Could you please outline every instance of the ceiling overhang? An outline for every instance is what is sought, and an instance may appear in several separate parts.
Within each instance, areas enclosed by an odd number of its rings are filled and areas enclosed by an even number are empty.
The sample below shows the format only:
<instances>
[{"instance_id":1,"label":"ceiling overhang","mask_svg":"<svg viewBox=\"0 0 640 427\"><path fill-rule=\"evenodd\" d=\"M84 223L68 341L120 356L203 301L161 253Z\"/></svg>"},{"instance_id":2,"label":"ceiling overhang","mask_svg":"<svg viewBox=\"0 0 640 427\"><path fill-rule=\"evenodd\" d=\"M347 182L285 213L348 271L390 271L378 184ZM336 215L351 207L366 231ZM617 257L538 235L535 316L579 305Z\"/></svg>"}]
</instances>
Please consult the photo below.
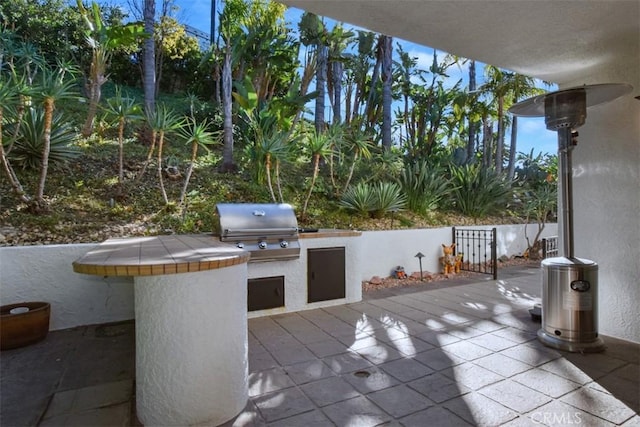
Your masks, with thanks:
<instances>
[{"instance_id":1,"label":"ceiling overhang","mask_svg":"<svg viewBox=\"0 0 640 427\"><path fill-rule=\"evenodd\" d=\"M640 0L584 1L531 0L527 1L480 0L281 0L285 4L388 35L406 40L559 84L584 79L584 83L593 83L593 77L601 67L610 67L613 62L622 66L639 66L640 62Z\"/></svg>"}]
</instances>

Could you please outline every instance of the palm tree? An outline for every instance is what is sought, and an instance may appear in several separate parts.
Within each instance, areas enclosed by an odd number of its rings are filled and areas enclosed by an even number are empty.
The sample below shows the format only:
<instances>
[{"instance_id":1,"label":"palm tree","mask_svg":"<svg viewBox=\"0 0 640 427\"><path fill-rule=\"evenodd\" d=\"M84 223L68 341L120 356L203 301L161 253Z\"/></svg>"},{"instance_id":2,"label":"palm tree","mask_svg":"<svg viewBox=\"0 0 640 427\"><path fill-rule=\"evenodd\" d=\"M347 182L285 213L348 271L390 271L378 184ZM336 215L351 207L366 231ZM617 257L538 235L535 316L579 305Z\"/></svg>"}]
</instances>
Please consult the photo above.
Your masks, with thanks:
<instances>
[{"instance_id":1,"label":"palm tree","mask_svg":"<svg viewBox=\"0 0 640 427\"><path fill-rule=\"evenodd\" d=\"M344 191L348 188L354 173L355 167L360 157L371 158L371 154L370 147L373 145L370 136L358 126L353 126L346 134L345 142L348 150L353 153L353 157L346 182L344 186Z\"/></svg>"},{"instance_id":2,"label":"palm tree","mask_svg":"<svg viewBox=\"0 0 640 427\"><path fill-rule=\"evenodd\" d=\"M313 165L313 172L308 194L305 200L302 212L302 217L306 216L309 201L315 185L319 172L320 160L325 158L331 154L331 142L326 133L316 131L307 135L306 140L306 147L305 147L312 159Z\"/></svg>"},{"instance_id":3,"label":"palm tree","mask_svg":"<svg viewBox=\"0 0 640 427\"><path fill-rule=\"evenodd\" d=\"M511 79L511 93L512 95L511 104L514 104L522 98L538 95L545 91L536 87L534 79L517 73L514 73ZM517 116L513 115L511 125L511 135L507 176L512 181L515 175L515 170L517 143L517 122Z\"/></svg>"},{"instance_id":4,"label":"palm tree","mask_svg":"<svg viewBox=\"0 0 640 427\"><path fill-rule=\"evenodd\" d=\"M191 145L191 152L190 163L186 175L183 187L180 196L179 205L184 209L185 203L186 193L196 160L199 148L203 147L208 150L207 146L211 145L217 142L217 138L216 135L208 130L210 123L205 120L199 123L195 121L192 117L178 132L179 136L184 140L186 144Z\"/></svg>"},{"instance_id":5,"label":"palm tree","mask_svg":"<svg viewBox=\"0 0 640 427\"><path fill-rule=\"evenodd\" d=\"M344 71L344 62L350 57L343 52L354 36L354 33L350 31L345 31L341 24L336 24L328 35L329 53L329 63L328 70L331 76L328 80L329 94L330 103L332 104L333 112L332 124L339 124L342 120L342 83Z\"/></svg>"},{"instance_id":6,"label":"palm tree","mask_svg":"<svg viewBox=\"0 0 640 427\"><path fill-rule=\"evenodd\" d=\"M44 140L40 173L36 191L33 209L38 212L48 209L44 197L44 192L45 184L48 172L48 164L51 141L51 130L54 110L56 102L77 96L75 89L75 81L72 79L66 79L64 69L58 69L54 70L47 68L43 68L41 72L41 80L39 84L33 88L34 97L37 102L41 103L44 109Z\"/></svg>"},{"instance_id":7,"label":"palm tree","mask_svg":"<svg viewBox=\"0 0 640 427\"><path fill-rule=\"evenodd\" d=\"M163 166L162 159L164 144L164 140L167 133L174 131L178 131L184 124L184 120L172 111L167 109L164 105L158 105L153 115L148 116L148 124L152 130L152 132L157 138L157 172L162 196L165 204L168 204L169 202L164 184L163 173Z\"/></svg>"},{"instance_id":8,"label":"palm tree","mask_svg":"<svg viewBox=\"0 0 640 427\"><path fill-rule=\"evenodd\" d=\"M324 117L326 86L327 73L328 51L326 44L327 35L324 23L318 16L312 13L306 12L302 16L299 25L301 43L306 46L313 45L315 48L316 78L316 91L315 114L314 120L316 132L322 132L325 128L325 121Z\"/></svg>"},{"instance_id":9,"label":"palm tree","mask_svg":"<svg viewBox=\"0 0 640 427\"><path fill-rule=\"evenodd\" d=\"M126 25L107 27L102 18L98 4L93 1L91 11L86 10L81 0L77 0L78 8L86 24L85 33L85 38L92 51L90 69L87 79L86 91L88 92L89 104L87 118L82 130L83 136L87 137L92 134L94 121L101 97L101 88L107 80L107 70L112 52L119 47L131 44L143 35L143 27L135 22Z\"/></svg>"},{"instance_id":10,"label":"palm tree","mask_svg":"<svg viewBox=\"0 0 640 427\"><path fill-rule=\"evenodd\" d=\"M392 142L391 129L392 122L391 115L392 93L392 62L393 41L392 37L381 35L382 77L382 111L383 115L382 126L382 145L384 150L387 151L391 149Z\"/></svg>"},{"instance_id":11,"label":"palm tree","mask_svg":"<svg viewBox=\"0 0 640 427\"><path fill-rule=\"evenodd\" d=\"M155 63L155 42L154 38L155 20L155 0L143 0L143 9L144 31L146 37L144 43L143 72L143 79L145 106L145 113L150 114L155 108L155 90L156 86Z\"/></svg>"},{"instance_id":12,"label":"palm tree","mask_svg":"<svg viewBox=\"0 0 640 427\"><path fill-rule=\"evenodd\" d=\"M5 77L5 74L0 74L0 159L2 163L2 167L15 193L22 202L31 203L31 198L25 192L20 181L16 175L8 158L8 153L4 150L3 133L2 125L5 119L4 111L19 103L19 97L16 90L17 86L13 81ZM16 120L16 128L20 123Z\"/></svg>"},{"instance_id":13,"label":"palm tree","mask_svg":"<svg viewBox=\"0 0 640 427\"><path fill-rule=\"evenodd\" d=\"M124 180L123 172L124 142L124 132L126 124L134 122L142 119L141 109L136 100L122 95L122 91L120 87L116 86L114 97L107 99L107 104L105 108L105 113L108 118L112 119L117 123L118 131L118 139L119 149L118 162L119 166L118 173L118 181L121 191Z\"/></svg>"}]
</instances>

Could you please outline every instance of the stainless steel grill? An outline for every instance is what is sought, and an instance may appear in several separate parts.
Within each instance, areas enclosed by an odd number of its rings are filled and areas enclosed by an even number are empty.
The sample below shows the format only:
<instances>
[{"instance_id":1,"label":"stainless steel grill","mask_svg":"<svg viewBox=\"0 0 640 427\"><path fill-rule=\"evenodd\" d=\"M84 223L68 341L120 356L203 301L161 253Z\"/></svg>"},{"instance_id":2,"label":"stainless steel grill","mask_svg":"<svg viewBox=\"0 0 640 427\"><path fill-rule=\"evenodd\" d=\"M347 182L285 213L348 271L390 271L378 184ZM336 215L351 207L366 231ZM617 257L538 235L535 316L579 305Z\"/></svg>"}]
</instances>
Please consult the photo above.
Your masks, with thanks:
<instances>
[{"instance_id":1,"label":"stainless steel grill","mask_svg":"<svg viewBox=\"0 0 640 427\"><path fill-rule=\"evenodd\" d=\"M231 243L251 253L251 261L273 261L299 258L300 250L297 221L295 214L291 205L287 204L220 203L215 206L219 217L219 232L221 241Z\"/></svg>"}]
</instances>

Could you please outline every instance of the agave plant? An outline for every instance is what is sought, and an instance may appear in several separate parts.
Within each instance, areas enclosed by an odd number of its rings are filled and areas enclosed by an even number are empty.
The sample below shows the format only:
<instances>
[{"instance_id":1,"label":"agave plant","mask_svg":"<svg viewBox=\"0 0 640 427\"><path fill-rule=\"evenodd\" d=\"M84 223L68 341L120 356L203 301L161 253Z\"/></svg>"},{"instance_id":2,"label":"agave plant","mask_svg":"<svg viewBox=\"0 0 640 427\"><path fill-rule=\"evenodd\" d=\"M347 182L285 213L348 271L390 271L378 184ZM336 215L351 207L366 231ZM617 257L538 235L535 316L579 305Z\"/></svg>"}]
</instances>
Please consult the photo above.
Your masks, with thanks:
<instances>
[{"instance_id":1,"label":"agave plant","mask_svg":"<svg viewBox=\"0 0 640 427\"><path fill-rule=\"evenodd\" d=\"M26 169L39 170L42 166L42 158L45 130L45 112L41 109L27 108L21 124L19 137L15 140L13 148L9 156L12 162ZM76 133L70 123L64 121L62 114L57 113L53 115L51 126L48 161L50 165L59 164L79 156L80 152L73 144L77 137Z\"/></svg>"},{"instance_id":2,"label":"agave plant","mask_svg":"<svg viewBox=\"0 0 640 427\"><path fill-rule=\"evenodd\" d=\"M364 216L369 214L374 208L375 200L373 189L369 184L361 182L354 186L349 186L342 196L339 202L339 206L353 213L359 214Z\"/></svg>"},{"instance_id":3,"label":"agave plant","mask_svg":"<svg viewBox=\"0 0 640 427\"><path fill-rule=\"evenodd\" d=\"M375 218L381 218L384 214L401 210L405 207L407 198L402 192L400 187L397 183L389 182L378 182L373 187L373 192L374 204L370 215Z\"/></svg>"},{"instance_id":4,"label":"agave plant","mask_svg":"<svg viewBox=\"0 0 640 427\"><path fill-rule=\"evenodd\" d=\"M425 159L412 164L407 164L404 169L400 177L400 182L404 193L407 197L407 207L414 212L423 213L436 209L446 194L452 191L453 187L451 180L447 178L442 168L437 166L431 166Z\"/></svg>"},{"instance_id":5,"label":"agave plant","mask_svg":"<svg viewBox=\"0 0 640 427\"><path fill-rule=\"evenodd\" d=\"M380 182L373 184L365 183L361 182L354 186L350 186L341 197L339 205L349 211L362 215L368 215L374 218L380 218L385 214L389 212L394 212L403 209L406 203L406 196L403 194L399 185L391 182Z\"/></svg>"},{"instance_id":6,"label":"agave plant","mask_svg":"<svg viewBox=\"0 0 640 427\"><path fill-rule=\"evenodd\" d=\"M508 197L512 192L510 183L501 175L492 170L480 167L479 165L467 165L460 167L451 167L452 178L455 188L452 193L454 203L456 207L461 213L476 218L482 217L487 215L506 204Z\"/></svg>"}]
</instances>

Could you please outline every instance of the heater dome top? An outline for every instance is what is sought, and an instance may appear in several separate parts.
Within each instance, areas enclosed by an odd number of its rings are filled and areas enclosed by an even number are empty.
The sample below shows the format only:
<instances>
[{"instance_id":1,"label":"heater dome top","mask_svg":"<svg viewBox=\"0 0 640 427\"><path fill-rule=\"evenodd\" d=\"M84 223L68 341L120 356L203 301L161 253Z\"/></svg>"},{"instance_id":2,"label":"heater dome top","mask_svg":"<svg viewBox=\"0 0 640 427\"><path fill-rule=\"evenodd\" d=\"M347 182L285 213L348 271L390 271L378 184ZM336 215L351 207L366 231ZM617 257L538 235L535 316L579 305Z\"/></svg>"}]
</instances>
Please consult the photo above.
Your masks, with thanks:
<instances>
[{"instance_id":1,"label":"heater dome top","mask_svg":"<svg viewBox=\"0 0 640 427\"><path fill-rule=\"evenodd\" d=\"M544 94L533 97L515 104L508 111L516 116L533 117L545 116L545 100L550 97L554 97L563 94L569 95L572 92L584 91L586 95L586 107L589 107L608 102L618 98L632 91L633 87L625 83L608 83L604 84L598 84L578 86Z\"/></svg>"}]
</instances>

